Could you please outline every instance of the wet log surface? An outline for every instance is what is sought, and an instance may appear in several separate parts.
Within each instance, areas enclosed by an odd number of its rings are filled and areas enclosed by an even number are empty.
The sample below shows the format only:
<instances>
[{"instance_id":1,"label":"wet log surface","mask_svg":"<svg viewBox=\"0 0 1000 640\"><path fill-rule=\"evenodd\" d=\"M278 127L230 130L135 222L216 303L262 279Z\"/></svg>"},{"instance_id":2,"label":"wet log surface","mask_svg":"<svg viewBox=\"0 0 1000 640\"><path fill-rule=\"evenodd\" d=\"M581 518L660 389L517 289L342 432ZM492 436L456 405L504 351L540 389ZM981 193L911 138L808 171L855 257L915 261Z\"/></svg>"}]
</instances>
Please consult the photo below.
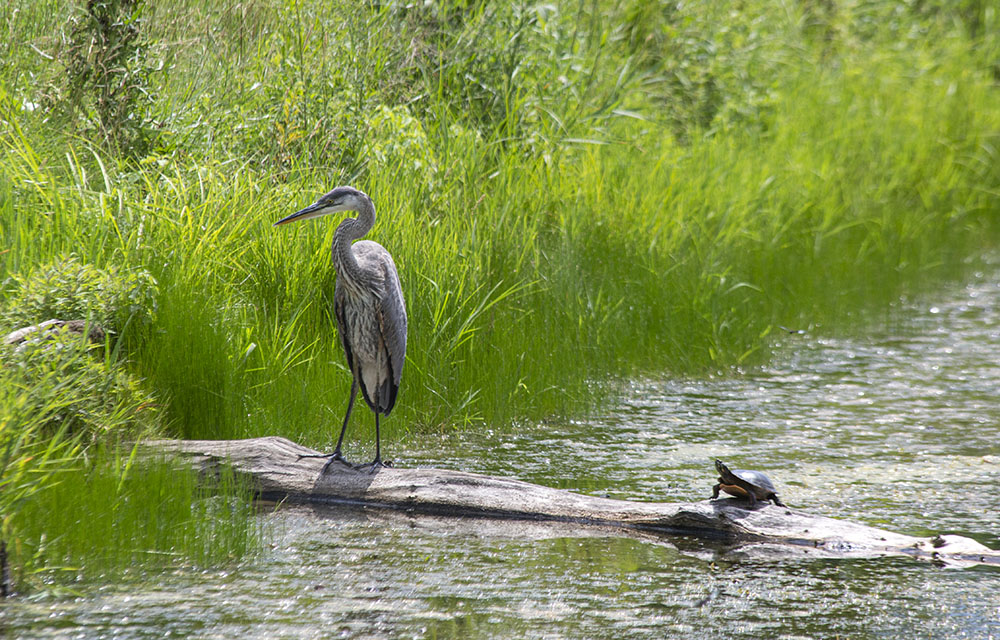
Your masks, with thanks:
<instances>
[{"instance_id":1,"label":"wet log surface","mask_svg":"<svg viewBox=\"0 0 1000 640\"><path fill-rule=\"evenodd\" d=\"M618 534L640 537L681 535L720 540L747 550L758 549L757 555L778 556L866 557L902 555L952 566L983 564L1000 566L1000 553L964 536L949 535L920 538L765 503L750 509L746 500L731 498L685 503L663 503L616 500L541 486L513 479L433 468L396 469L387 467L371 474L337 462L323 475L324 458L300 458L317 452L278 436L234 441L155 440L144 444L148 450L176 456L207 472L227 462L238 472L250 476L261 499L316 504L342 504L399 510L412 514L548 523L598 528Z\"/></svg>"}]
</instances>

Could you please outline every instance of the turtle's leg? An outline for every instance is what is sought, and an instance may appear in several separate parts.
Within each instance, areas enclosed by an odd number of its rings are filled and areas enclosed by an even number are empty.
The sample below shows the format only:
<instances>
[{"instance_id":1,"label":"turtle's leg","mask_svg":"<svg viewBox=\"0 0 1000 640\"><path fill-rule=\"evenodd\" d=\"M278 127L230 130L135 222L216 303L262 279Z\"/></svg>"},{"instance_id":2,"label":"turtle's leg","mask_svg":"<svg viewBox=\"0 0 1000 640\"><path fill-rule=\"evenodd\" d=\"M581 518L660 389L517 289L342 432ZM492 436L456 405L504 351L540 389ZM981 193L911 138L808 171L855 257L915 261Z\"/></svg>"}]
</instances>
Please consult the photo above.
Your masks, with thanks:
<instances>
[{"instance_id":1,"label":"turtle's leg","mask_svg":"<svg viewBox=\"0 0 1000 640\"><path fill-rule=\"evenodd\" d=\"M746 494L749 500L749 505L752 509L754 507L757 501L756 496L755 496L753 491L751 490L746 492Z\"/></svg>"},{"instance_id":2,"label":"turtle's leg","mask_svg":"<svg viewBox=\"0 0 1000 640\"><path fill-rule=\"evenodd\" d=\"M714 485L713 489L712 498L713 499L717 499L719 496L720 491L721 483Z\"/></svg>"},{"instance_id":3,"label":"turtle's leg","mask_svg":"<svg viewBox=\"0 0 1000 640\"><path fill-rule=\"evenodd\" d=\"M787 506L785 504L781 502L776 493L772 493L769 498L770 498L773 503L778 506L785 507Z\"/></svg>"}]
</instances>

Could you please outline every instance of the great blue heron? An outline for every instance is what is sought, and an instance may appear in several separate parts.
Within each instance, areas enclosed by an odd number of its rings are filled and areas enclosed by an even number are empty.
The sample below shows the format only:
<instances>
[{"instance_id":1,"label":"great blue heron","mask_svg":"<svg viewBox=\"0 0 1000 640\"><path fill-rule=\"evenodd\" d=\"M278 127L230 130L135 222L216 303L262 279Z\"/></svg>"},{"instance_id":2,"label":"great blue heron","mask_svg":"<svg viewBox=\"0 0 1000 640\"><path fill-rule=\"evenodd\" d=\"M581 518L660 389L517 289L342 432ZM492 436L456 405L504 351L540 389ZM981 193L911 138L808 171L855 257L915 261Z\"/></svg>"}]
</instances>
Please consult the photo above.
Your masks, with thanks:
<instances>
[{"instance_id":1,"label":"great blue heron","mask_svg":"<svg viewBox=\"0 0 1000 640\"><path fill-rule=\"evenodd\" d=\"M358 241L373 227L376 215L372 200L363 192L348 186L340 186L323 195L312 204L276 222L275 226L344 211L356 211L357 218L347 218L338 225L333 237L332 254L337 273L334 296L335 313L338 331L352 377L351 391L346 413L336 447L324 469L324 473L337 460L345 461L342 455L342 443L359 385L366 402L375 414L376 452L372 463L358 467L369 467L373 471L383 465L380 450L379 415L388 416L395 405L405 357L407 320L404 301L395 264L389 252L378 243L367 240Z\"/></svg>"}]
</instances>

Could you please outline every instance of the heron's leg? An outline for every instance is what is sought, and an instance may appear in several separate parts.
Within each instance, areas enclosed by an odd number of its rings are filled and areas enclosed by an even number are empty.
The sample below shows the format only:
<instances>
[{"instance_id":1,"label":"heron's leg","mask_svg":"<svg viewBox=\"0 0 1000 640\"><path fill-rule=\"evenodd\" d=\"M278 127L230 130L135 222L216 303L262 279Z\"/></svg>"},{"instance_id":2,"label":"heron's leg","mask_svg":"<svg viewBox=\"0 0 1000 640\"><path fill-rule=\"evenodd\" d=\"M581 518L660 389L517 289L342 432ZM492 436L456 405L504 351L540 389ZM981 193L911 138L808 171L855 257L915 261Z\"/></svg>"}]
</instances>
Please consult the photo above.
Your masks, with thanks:
<instances>
[{"instance_id":1,"label":"heron's leg","mask_svg":"<svg viewBox=\"0 0 1000 640\"><path fill-rule=\"evenodd\" d=\"M369 471L370 473L374 473L378 468L387 466L381 461L379 441L379 413L375 410L376 432L376 452L375 459L370 463L365 463L354 465L356 469Z\"/></svg>"},{"instance_id":2,"label":"heron's leg","mask_svg":"<svg viewBox=\"0 0 1000 640\"><path fill-rule=\"evenodd\" d=\"M381 467L391 466L391 464L388 465L382 462L380 451L380 433L379 412L376 408L374 412L375 416L376 438L376 453L375 458L371 463L355 465L358 470L367 468L372 474L377 469ZM378 393L376 389L375 407L378 407Z\"/></svg>"},{"instance_id":3,"label":"heron's leg","mask_svg":"<svg viewBox=\"0 0 1000 640\"><path fill-rule=\"evenodd\" d=\"M341 449L348 422L358 390L358 383L357 378L352 376L352 383L349 401L342 427L333 455L333 460L343 460Z\"/></svg>"},{"instance_id":4,"label":"heron's leg","mask_svg":"<svg viewBox=\"0 0 1000 640\"><path fill-rule=\"evenodd\" d=\"M379 412L375 410L376 441L376 454L372 464L375 465L382 465L380 450L380 435L379 416Z\"/></svg>"},{"instance_id":5,"label":"heron's leg","mask_svg":"<svg viewBox=\"0 0 1000 640\"><path fill-rule=\"evenodd\" d=\"M336 461L348 462L342 457L342 444L357 392L358 386L356 379L352 379L352 384L349 401L339 437L333 454L311 454L299 455L299 459L306 458L330 458L321 473L326 473L330 466Z\"/></svg>"}]
</instances>

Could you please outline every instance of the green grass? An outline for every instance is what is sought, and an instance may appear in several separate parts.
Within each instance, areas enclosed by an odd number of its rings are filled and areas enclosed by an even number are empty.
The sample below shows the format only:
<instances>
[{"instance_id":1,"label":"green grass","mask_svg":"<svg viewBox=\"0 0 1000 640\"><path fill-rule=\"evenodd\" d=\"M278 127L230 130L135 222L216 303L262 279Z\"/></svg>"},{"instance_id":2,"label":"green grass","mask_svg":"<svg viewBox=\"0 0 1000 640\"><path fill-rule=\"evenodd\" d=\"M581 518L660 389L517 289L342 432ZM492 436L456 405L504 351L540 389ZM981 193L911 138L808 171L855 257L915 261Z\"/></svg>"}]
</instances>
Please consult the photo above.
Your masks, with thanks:
<instances>
[{"instance_id":1,"label":"green grass","mask_svg":"<svg viewBox=\"0 0 1000 640\"><path fill-rule=\"evenodd\" d=\"M184 565L215 566L246 557L259 547L263 535L252 511L250 486L223 469L217 481L208 482L195 471L139 455L134 445L122 443L162 433L162 410L151 396L114 356L109 344L92 346L75 335L65 333L54 339L29 341L17 347L5 346L0 350L0 535L8 546L15 588L19 593L83 578L108 580L167 567ZM80 275L71 262L69 272Z\"/></svg>"},{"instance_id":2,"label":"green grass","mask_svg":"<svg viewBox=\"0 0 1000 640\"><path fill-rule=\"evenodd\" d=\"M163 430L184 438L231 438L277 434L320 448L329 447L345 408L350 381L332 322L332 220L274 229L272 223L339 183L352 183L372 195L380 216L369 237L389 248L399 268L411 325L400 402L385 425L392 452L407 433L582 414L615 392L615 382L642 376L730 374L767 361L776 326L807 327L816 332L846 332L883 316L899 298L960 274L971 259L996 246L1000 187L1000 111L997 90L1000 18L986 2L818 2L662 3L641 1L535 4L448 2L400 6L340 1L232 3L189 1L145 7L143 56L132 63L151 100L137 100L125 131L143 142L131 147L101 142L100 104L85 100L67 113L65 53L53 36L75 11L67 2L21 2L0 37L14 58L0 70L0 269L3 307L18 299L18 282L60 257L155 284L155 303L141 322L124 322L106 352L162 407ZM348 448L369 447L371 414L357 411Z\"/></svg>"}]
</instances>

